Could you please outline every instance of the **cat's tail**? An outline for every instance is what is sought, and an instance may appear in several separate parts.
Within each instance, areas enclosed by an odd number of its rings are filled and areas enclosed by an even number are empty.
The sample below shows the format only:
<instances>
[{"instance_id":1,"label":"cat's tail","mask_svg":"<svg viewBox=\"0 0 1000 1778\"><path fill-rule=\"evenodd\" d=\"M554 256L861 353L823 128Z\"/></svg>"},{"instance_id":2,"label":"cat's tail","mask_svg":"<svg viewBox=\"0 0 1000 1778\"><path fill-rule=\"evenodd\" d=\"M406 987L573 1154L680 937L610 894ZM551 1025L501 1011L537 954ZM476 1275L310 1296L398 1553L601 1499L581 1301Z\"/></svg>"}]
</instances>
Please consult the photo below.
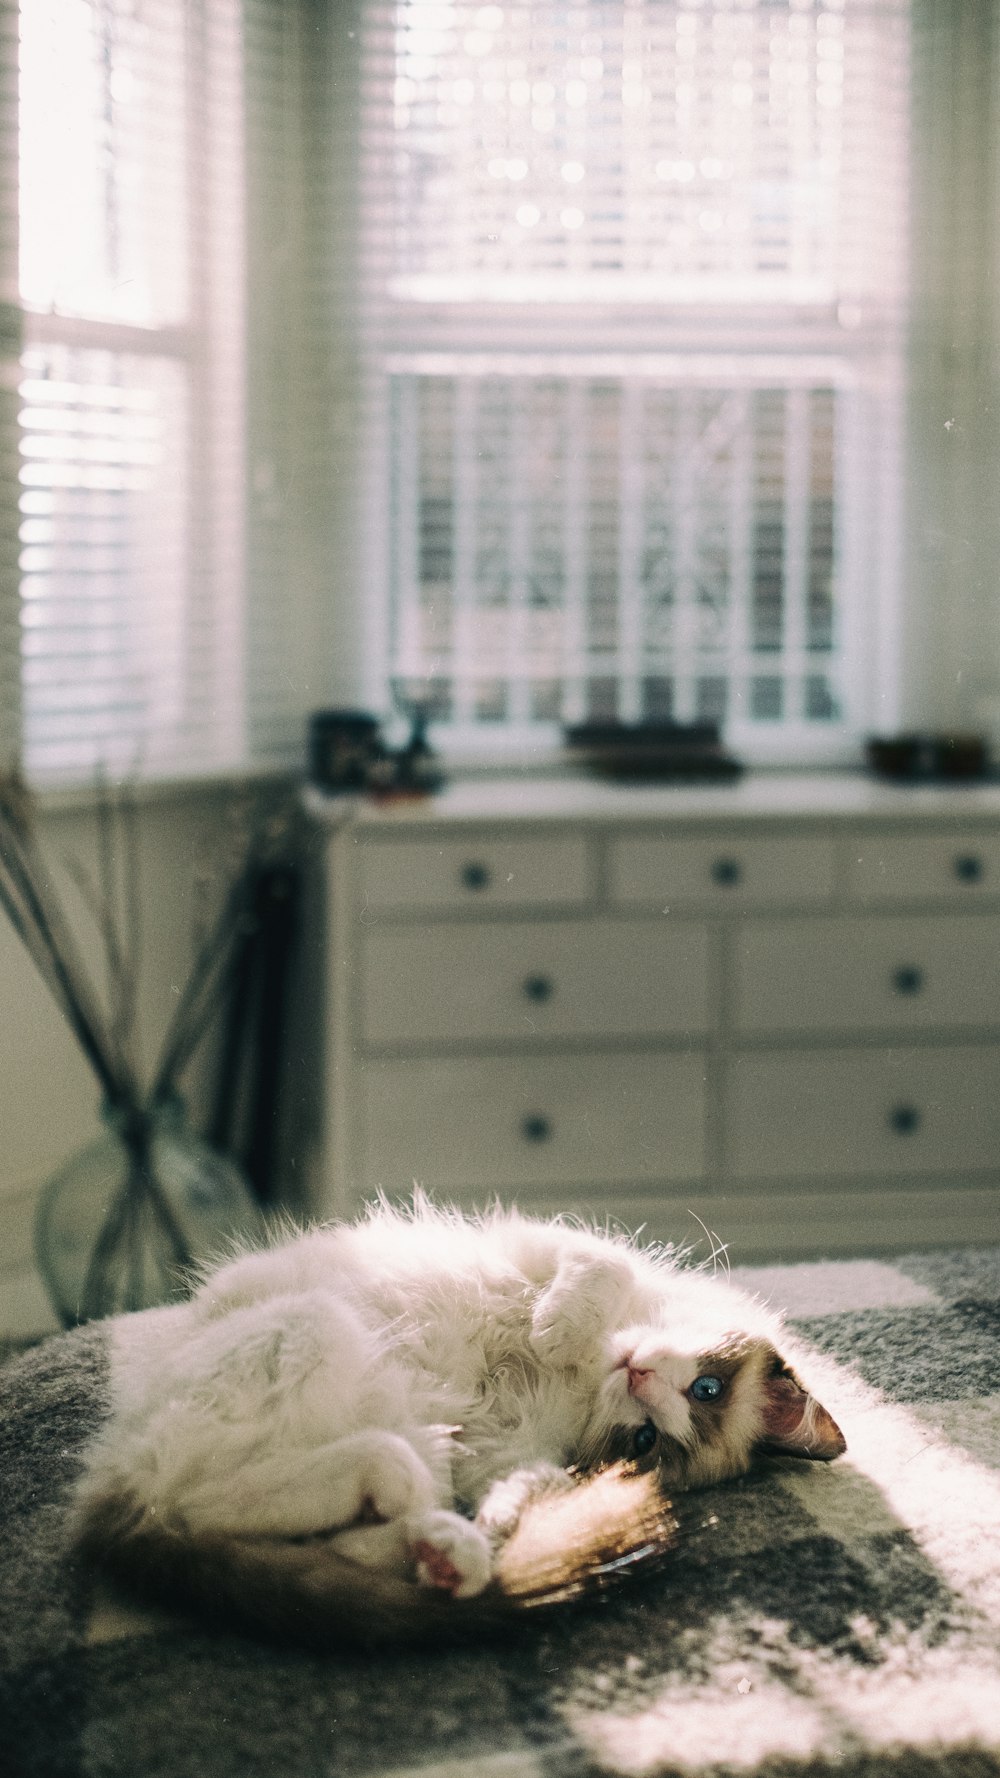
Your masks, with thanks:
<instances>
[{"instance_id":1,"label":"cat's tail","mask_svg":"<svg viewBox=\"0 0 1000 1778\"><path fill-rule=\"evenodd\" d=\"M328 1536L303 1539L194 1532L160 1524L136 1498L119 1492L89 1499L76 1541L82 1556L159 1605L194 1607L203 1615L259 1633L313 1647L362 1648L450 1640L500 1632L523 1613L593 1598L628 1578L657 1570L680 1537L678 1522L651 1475L636 1475L620 1466L528 1504L514 1532L498 1554L494 1575L485 1592L463 1600L421 1585L405 1574L361 1565L333 1547Z\"/></svg>"}]
</instances>

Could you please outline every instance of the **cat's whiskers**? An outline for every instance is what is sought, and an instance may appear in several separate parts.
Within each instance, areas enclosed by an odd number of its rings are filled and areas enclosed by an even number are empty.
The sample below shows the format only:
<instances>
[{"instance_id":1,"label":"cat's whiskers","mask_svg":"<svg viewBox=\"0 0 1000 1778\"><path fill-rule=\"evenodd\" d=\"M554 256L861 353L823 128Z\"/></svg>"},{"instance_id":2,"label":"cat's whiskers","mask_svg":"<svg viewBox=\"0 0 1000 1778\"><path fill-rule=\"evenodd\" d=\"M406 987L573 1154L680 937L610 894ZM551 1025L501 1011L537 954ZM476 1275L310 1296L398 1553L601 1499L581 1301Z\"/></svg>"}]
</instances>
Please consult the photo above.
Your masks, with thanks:
<instances>
[{"instance_id":1,"label":"cat's whiskers","mask_svg":"<svg viewBox=\"0 0 1000 1778\"><path fill-rule=\"evenodd\" d=\"M727 1282L731 1282L731 1266L728 1253L728 1245L707 1226L697 1213L689 1209L689 1213L702 1229L710 1247L709 1257L703 1263L706 1268L711 1264L713 1277L717 1276L719 1268L719 1260L723 1263Z\"/></svg>"}]
</instances>

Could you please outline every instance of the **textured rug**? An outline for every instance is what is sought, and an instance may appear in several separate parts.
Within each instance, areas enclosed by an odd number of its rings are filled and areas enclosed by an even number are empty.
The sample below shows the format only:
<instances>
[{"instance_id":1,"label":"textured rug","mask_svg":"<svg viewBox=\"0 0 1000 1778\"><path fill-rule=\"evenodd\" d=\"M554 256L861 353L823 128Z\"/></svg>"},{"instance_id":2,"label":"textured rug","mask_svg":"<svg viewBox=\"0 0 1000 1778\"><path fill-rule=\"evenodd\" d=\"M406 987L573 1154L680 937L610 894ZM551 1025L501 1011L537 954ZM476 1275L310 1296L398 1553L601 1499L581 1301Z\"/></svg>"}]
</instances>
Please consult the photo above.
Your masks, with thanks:
<instances>
[{"instance_id":1,"label":"textured rug","mask_svg":"<svg viewBox=\"0 0 1000 1778\"><path fill-rule=\"evenodd\" d=\"M706 1497L718 1524L682 1547L669 1571L600 1607L525 1626L509 1645L350 1660L287 1651L136 1608L98 1589L65 1557L63 1505L81 1444L102 1416L106 1337L99 1325L57 1338L0 1368L0 1771L8 1778L520 1778L735 1774L780 1778L836 1773L846 1778L1000 1775L1000 1249L744 1271L738 1276L788 1312L802 1367L845 1431L850 1453L828 1469L783 1462Z\"/></svg>"}]
</instances>

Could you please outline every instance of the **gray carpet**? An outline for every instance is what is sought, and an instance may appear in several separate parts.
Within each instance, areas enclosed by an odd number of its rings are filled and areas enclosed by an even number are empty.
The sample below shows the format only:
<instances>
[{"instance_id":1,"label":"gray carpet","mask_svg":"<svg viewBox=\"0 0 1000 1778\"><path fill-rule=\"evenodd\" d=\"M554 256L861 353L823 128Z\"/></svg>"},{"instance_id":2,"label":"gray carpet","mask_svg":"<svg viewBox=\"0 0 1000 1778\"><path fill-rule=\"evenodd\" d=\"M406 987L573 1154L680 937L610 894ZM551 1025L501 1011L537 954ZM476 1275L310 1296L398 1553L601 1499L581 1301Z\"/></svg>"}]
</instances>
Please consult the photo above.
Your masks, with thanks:
<instances>
[{"instance_id":1,"label":"gray carpet","mask_svg":"<svg viewBox=\"0 0 1000 1778\"><path fill-rule=\"evenodd\" d=\"M828 1469L779 1463L709 1498L718 1526L686 1544L667 1573L594 1609L525 1624L509 1645L343 1661L277 1648L140 1609L101 1590L65 1556L62 1506L81 1444L102 1414L106 1354L100 1326L56 1338L0 1368L0 1464L3 1526L0 1550L0 1772L18 1778L452 1778L650 1778L660 1774L976 1778L1000 1771L1000 1249L780 1268L742 1275L789 1312L808 1375L848 1435L849 1456Z\"/></svg>"}]
</instances>

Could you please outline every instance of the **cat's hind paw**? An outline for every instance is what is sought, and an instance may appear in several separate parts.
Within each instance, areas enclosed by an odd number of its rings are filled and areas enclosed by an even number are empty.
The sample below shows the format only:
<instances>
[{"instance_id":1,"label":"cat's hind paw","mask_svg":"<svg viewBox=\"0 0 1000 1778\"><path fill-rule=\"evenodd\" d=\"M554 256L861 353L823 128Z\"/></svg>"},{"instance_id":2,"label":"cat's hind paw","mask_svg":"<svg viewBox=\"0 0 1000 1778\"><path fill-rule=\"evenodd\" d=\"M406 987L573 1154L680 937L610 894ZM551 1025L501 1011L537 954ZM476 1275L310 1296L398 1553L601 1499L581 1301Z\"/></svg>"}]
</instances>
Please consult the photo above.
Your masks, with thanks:
<instances>
[{"instance_id":1,"label":"cat's hind paw","mask_svg":"<svg viewBox=\"0 0 1000 1778\"><path fill-rule=\"evenodd\" d=\"M437 1492L430 1470L407 1440L396 1434L376 1429L346 1436L325 1447L315 1462L314 1492L319 1495L313 1507L313 1524L341 1528L390 1522L428 1509ZM323 1469L319 1470L319 1457L323 1458Z\"/></svg>"},{"instance_id":2,"label":"cat's hind paw","mask_svg":"<svg viewBox=\"0 0 1000 1778\"><path fill-rule=\"evenodd\" d=\"M393 1433L371 1434L374 1448L366 1480L365 1501L377 1519L391 1520L410 1512L429 1498L433 1498L434 1484L427 1467L407 1441Z\"/></svg>"},{"instance_id":3,"label":"cat's hind paw","mask_svg":"<svg viewBox=\"0 0 1000 1778\"><path fill-rule=\"evenodd\" d=\"M443 1509L416 1516L410 1523L410 1551L415 1564L418 1584L445 1591L457 1598L471 1597L481 1592L490 1580L491 1558L489 1543L476 1526L454 1513Z\"/></svg>"}]
</instances>

